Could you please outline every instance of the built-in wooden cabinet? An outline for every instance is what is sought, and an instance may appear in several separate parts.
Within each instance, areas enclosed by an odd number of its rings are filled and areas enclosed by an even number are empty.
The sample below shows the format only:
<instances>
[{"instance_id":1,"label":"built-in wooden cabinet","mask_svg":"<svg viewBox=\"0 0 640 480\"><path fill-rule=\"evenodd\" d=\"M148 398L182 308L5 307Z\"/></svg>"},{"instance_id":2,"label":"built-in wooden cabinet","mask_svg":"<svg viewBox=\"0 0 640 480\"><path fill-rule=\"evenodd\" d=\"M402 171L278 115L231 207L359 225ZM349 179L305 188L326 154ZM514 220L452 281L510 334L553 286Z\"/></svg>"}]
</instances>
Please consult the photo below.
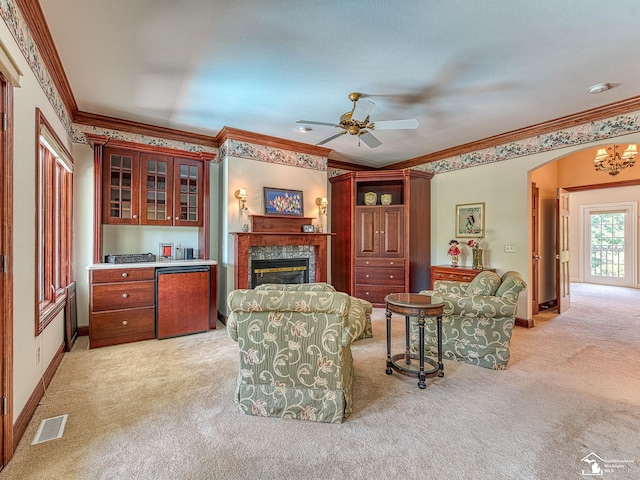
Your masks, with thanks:
<instances>
[{"instance_id":1,"label":"built-in wooden cabinet","mask_svg":"<svg viewBox=\"0 0 640 480\"><path fill-rule=\"evenodd\" d=\"M90 270L90 303L89 336L90 348L144 340L155 338L155 268L114 268L114 269Z\"/></svg>"},{"instance_id":2,"label":"built-in wooden cabinet","mask_svg":"<svg viewBox=\"0 0 640 480\"><path fill-rule=\"evenodd\" d=\"M331 253L331 283L339 290L370 301L377 306L384 306L384 296L390 293L415 292L429 288L430 246L430 186L431 174L410 170L395 171L351 172L331 178L331 230L333 235ZM376 205L365 205L366 193L374 193L377 199ZM391 199L388 205L381 205L382 194Z\"/></svg>"},{"instance_id":3,"label":"built-in wooden cabinet","mask_svg":"<svg viewBox=\"0 0 640 480\"><path fill-rule=\"evenodd\" d=\"M119 148L103 147L103 179L102 220L105 224L182 226L203 226L203 201L205 196L203 178L203 162L160 154Z\"/></svg>"}]
</instances>

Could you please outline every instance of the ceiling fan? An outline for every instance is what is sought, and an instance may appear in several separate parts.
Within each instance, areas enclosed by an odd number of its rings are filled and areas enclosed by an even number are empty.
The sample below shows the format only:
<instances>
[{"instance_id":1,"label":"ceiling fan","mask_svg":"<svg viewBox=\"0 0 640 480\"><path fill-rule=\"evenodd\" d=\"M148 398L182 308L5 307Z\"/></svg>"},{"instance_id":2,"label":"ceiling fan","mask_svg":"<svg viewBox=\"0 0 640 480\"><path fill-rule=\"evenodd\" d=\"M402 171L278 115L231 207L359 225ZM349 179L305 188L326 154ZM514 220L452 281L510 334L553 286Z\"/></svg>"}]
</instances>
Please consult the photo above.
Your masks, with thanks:
<instances>
[{"instance_id":1,"label":"ceiling fan","mask_svg":"<svg viewBox=\"0 0 640 480\"><path fill-rule=\"evenodd\" d=\"M337 124L332 123L302 120L297 121L296 123L330 126L343 129L342 131L327 138L316 144L321 146L342 135L346 134L355 135L371 148L379 147L382 143L369 130L415 129L420 125L417 119L396 120L373 122L370 121L370 113L375 104L368 100L364 100L359 103L358 102L364 95L358 92L351 92L348 97L353 103L352 110L343 114Z\"/></svg>"}]
</instances>

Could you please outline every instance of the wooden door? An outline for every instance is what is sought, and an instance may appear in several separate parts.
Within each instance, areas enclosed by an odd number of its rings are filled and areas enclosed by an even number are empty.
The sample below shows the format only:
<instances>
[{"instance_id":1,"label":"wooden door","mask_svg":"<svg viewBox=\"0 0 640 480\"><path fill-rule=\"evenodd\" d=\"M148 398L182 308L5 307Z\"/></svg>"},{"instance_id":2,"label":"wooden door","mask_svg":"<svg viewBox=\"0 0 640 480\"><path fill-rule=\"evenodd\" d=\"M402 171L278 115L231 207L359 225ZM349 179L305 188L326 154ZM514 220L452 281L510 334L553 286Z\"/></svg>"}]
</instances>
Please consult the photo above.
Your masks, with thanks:
<instances>
[{"instance_id":1,"label":"wooden door","mask_svg":"<svg viewBox=\"0 0 640 480\"><path fill-rule=\"evenodd\" d=\"M556 284L557 306L558 313L561 313L570 307L570 282L569 259L569 192L559 187L557 191L556 216Z\"/></svg>"},{"instance_id":2,"label":"wooden door","mask_svg":"<svg viewBox=\"0 0 640 480\"><path fill-rule=\"evenodd\" d=\"M161 273L161 268L157 276L156 326L158 339L206 331L209 329L210 287L209 288L210 271L189 271L185 269L174 269L170 272Z\"/></svg>"},{"instance_id":3,"label":"wooden door","mask_svg":"<svg viewBox=\"0 0 640 480\"><path fill-rule=\"evenodd\" d=\"M174 225L181 226L203 226L203 162L194 160L174 158Z\"/></svg>"},{"instance_id":4,"label":"wooden door","mask_svg":"<svg viewBox=\"0 0 640 480\"><path fill-rule=\"evenodd\" d=\"M539 313L539 270L541 257L539 253L539 228L540 224L539 209L539 188L532 182L531 191L531 246L532 277L531 294L532 314L535 315Z\"/></svg>"},{"instance_id":5,"label":"wooden door","mask_svg":"<svg viewBox=\"0 0 640 480\"><path fill-rule=\"evenodd\" d=\"M152 225L173 225L173 214L174 206L173 193L174 189L173 170L173 161L172 157L148 153L140 155L140 182L141 224Z\"/></svg>"},{"instance_id":6,"label":"wooden door","mask_svg":"<svg viewBox=\"0 0 640 480\"><path fill-rule=\"evenodd\" d=\"M139 224L139 160L137 152L125 149L104 148L103 173L103 207L102 222L108 224L123 224L134 225Z\"/></svg>"},{"instance_id":7,"label":"wooden door","mask_svg":"<svg viewBox=\"0 0 640 480\"><path fill-rule=\"evenodd\" d=\"M380 244L379 251L381 257L404 257L404 242L405 238L404 229L404 208L401 206L388 206L384 207L380 207L380 228Z\"/></svg>"},{"instance_id":8,"label":"wooden door","mask_svg":"<svg viewBox=\"0 0 640 480\"><path fill-rule=\"evenodd\" d=\"M380 208L375 206L360 206L356 208L356 248L355 255L358 257L374 257L379 256L380 230Z\"/></svg>"},{"instance_id":9,"label":"wooden door","mask_svg":"<svg viewBox=\"0 0 640 480\"><path fill-rule=\"evenodd\" d=\"M0 130L0 213L1 217L0 234L0 334L0 394L5 410L0 421L0 468L5 465L11 459L13 452L13 351L13 275L12 271L13 257L13 242L12 227L14 221L13 208L13 158L11 154L11 144L13 119L12 102L12 88L0 73L0 112L6 116L5 128Z\"/></svg>"}]
</instances>

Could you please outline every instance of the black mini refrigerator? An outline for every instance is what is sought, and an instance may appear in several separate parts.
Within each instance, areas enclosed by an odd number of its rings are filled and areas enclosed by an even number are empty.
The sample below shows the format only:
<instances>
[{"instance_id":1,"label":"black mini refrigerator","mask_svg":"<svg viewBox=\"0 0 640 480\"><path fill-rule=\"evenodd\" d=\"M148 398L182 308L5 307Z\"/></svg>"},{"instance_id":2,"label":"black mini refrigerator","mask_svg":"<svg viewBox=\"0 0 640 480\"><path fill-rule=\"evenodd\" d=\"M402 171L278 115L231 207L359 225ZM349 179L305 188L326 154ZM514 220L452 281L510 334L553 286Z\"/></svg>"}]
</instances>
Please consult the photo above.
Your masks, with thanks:
<instances>
[{"instance_id":1,"label":"black mini refrigerator","mask_svg":"<svg viewBox=\"0 0 640 480\"><path fill-rule=\"evenodd\" d=\"M206 265L194 265L190 266L177 266L156 268L156 336L158 339L209 331L210 287L210 267Z\"/></svg>"}]
</instances>

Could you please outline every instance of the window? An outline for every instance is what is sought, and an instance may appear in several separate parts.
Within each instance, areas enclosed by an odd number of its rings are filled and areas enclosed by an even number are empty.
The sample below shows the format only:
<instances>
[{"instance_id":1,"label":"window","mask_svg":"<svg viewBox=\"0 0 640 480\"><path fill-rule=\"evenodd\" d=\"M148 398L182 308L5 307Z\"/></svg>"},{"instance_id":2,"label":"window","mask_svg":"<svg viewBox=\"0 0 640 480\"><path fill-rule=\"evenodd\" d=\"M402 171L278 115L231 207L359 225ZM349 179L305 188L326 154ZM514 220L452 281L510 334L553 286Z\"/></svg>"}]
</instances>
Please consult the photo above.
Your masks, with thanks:
<instances>
[{"instance_id":1,"label":"window","mask_svg":"<svg viewBox=\"0 0 640 480\"><path fill-rule=\"evenodd\" d=\"M37 180L37 263L36 267L37 295L36 335L40 334L45 328L65 306L66 296L66 286L71 283L72 271L72 200L73 162L70 155L44 117L38 109L37 114L39 132L36 164Z\"/></svg>"}]
</instances>

